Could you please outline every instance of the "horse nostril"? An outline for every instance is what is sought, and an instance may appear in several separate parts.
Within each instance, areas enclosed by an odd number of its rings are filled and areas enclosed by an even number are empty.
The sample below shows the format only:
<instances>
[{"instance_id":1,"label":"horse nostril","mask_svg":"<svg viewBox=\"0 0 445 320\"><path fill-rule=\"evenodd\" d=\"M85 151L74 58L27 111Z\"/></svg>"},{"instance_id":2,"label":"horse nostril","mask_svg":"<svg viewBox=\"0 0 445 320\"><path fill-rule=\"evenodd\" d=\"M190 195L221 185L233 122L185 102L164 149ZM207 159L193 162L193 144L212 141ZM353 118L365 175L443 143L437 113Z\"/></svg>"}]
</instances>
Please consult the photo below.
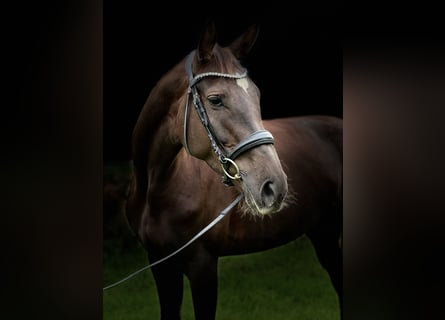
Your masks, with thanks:
<instances>
[{"instance_id":1,"label":"horse nostril","mask_svg":"<svg viewBox=\"0 0 445 320\"><path fill-rule=\"evenodd\" d=\"M261 189L261 196L265 207L270 207L273 205L276 200L276 192L274 183L270 180L267 180L263 185Z\"/></svg>"}]
</instances>

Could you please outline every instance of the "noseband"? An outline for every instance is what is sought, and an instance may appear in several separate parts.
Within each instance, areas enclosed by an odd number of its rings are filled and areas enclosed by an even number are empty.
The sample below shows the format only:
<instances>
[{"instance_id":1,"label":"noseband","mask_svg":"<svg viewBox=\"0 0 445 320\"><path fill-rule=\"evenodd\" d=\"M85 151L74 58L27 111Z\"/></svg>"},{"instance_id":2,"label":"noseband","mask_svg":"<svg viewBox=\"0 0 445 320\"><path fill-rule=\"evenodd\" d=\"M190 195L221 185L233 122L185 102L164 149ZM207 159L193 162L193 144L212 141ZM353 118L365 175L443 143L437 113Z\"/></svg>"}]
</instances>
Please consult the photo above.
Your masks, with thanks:
<instances>
[{"instance_id":1,"label":"noseband","mask_svg":"<svg viewBox=\"0 0 445 320\"><path fill-rule=\"evenodd\" d=\"M185 67L189 82L185 109L184 124L184 146L187 152L191 155L187 141L187 125L188 111L189 95L192 94L194 107L206 131L212 147L220 163L224 173L223 178L223 183L230 186L233 185L232 180L242 179L238 165L233 161L240 155L246 151L263 144L274 144L274 139L271 133L265 130L258 130L242 140L228 153L215 134L208 117L196 86L199 81L206 77L218 77L234 79L239 79L247 77L247 70L242 74L228 74L216 72L208 72L199 74L195 76L193 75L192 66L195 51L192 51L187 58ZM236 173L232 176L228 171L231 164L235 169Z\"/></svg>"}]
</instances>

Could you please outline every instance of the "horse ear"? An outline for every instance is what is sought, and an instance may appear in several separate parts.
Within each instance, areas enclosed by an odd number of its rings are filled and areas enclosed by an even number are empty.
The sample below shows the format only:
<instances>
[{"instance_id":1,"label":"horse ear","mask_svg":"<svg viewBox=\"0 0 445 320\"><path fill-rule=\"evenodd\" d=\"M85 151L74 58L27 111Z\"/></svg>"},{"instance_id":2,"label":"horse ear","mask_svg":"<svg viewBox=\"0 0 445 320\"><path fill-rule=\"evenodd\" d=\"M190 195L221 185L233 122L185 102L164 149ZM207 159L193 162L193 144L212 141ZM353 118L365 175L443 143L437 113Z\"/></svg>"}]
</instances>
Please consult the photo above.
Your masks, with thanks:
<instances>
[{"instance_id":1,"label":"horse ear","mask_svg":"<svg viewBox=\"0 0 445 320\"><path fill-rule=\"evenodd\" d=\"M247 56L251 50L253 46L256 41L259 31L259 24L253 24L241 35L228 46L236 57L241 60Z\"/></svg>"},{"instance_id":2,"label":"horse ear","mask_svg":"<svg viewBox=\"0 0 445 320\"><path fill-rule=\"evenodd\" d=\"M209 21L206 28L204 31L201 35L201 37L199 41L197 53L198 60L201 62L206 62L210 60L212 56L212 52L214 47L216 43L216 30L214 21Z\"/></svg>"}]
</instances>

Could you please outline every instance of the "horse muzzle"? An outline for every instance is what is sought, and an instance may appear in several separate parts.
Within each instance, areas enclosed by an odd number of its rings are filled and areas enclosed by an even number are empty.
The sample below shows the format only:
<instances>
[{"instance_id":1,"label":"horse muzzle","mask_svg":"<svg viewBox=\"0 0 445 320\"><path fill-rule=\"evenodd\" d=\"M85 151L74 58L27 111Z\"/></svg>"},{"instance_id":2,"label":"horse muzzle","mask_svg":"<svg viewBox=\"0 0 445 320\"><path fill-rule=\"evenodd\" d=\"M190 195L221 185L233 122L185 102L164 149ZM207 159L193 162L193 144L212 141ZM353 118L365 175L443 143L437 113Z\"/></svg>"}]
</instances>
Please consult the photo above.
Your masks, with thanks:
<instances>
[{"instance_id":1,"label":"horse muzzle","mask_svg":"<svg viewBox=\"0 0 445 320\"><path fill-rule=\"evenodd\" d=\"M253 214L262 216L275 213L283 209L288 193L288 188L287 177L283 170L279 159L273 146L263 146L251 151L253 155L242 159L240 158L238 162L241 169L241 177L240 185L246 197L245 200Z\"/></svg>"}]
</instances>

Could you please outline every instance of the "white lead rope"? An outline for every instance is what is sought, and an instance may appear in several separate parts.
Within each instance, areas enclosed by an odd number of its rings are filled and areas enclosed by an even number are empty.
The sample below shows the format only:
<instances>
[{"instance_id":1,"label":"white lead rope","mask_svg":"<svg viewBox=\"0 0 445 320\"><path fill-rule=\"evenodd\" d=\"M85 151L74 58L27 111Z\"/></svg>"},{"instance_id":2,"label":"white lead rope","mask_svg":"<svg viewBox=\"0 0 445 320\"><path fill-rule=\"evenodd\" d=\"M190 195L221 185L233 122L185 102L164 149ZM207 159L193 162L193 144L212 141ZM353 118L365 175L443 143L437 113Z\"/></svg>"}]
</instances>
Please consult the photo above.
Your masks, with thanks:
<instances>
[{"instance_id":1,"label":"white lead rope","mask_svg":"<svg viewBox=\"0 0 445 320\"><path fill-rule=\"evenodd\" d=\"M167 256L153 263L148 265L129 275L121 280L114 283L103 288L103 291L107 290L120 284L128 280L141 272L158 264L164 261L173 256L188 246L211 228L225 216L229 211L233 209L238 202L242 199L244 195L240 194L232 203L223 210L221 212L215 219L197 234L194 237L181 247Z\"/></svg>"}]
</instances>

